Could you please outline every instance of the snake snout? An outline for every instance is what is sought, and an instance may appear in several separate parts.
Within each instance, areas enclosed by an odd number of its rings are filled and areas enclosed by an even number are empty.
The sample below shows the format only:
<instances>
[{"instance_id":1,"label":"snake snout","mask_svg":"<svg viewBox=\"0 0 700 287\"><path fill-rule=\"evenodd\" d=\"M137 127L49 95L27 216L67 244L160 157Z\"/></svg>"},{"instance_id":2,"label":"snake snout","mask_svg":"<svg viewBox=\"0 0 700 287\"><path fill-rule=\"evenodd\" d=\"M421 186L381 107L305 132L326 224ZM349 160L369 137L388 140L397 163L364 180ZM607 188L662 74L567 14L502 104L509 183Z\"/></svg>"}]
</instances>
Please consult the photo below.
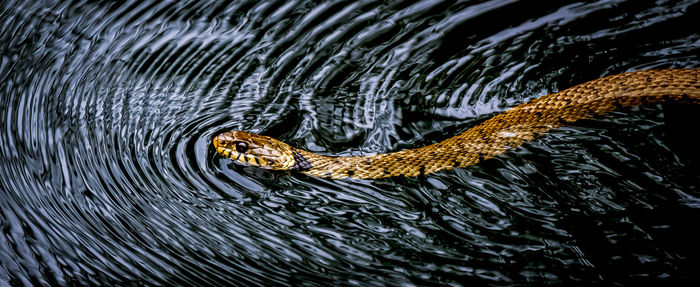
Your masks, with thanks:
<instances>
[{"instance_id":1,"label":"snake snout","mask_svg":"<svg viewBox=\"0 0 700 287\"><path fill-rule=\"evenodd\" d=\"M222 147L222 148L226 146L226 143L231 141L234 139L227 133L221 133L213 138L212 140L214 147L218 149L218 148Z\"/></svg>"}]
</instances>

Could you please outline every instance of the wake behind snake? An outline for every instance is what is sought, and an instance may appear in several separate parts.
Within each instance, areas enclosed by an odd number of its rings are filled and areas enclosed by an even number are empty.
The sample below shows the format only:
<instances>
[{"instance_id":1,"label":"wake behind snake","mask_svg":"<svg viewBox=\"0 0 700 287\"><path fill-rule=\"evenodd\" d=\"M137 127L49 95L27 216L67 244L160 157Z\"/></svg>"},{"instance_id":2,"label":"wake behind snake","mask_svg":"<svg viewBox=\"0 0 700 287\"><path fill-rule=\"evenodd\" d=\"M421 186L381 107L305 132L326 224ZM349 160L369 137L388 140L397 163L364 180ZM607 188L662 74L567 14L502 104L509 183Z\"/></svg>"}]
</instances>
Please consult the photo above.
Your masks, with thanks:
<instances>
[{"instance_id":1,"label":"wake behind snake","mask_svg":"<svg viewBox=\"0 0 700 287\"><path fill-rule=\"evenodd\" d=\"M512 108L485 121L460 134L440 142L423 147L382 154L362 156L337 157L320 155L296 148L270 137L238 131L225 132L214 137L213 144L219 154L236 162L274 170L298 171L313 176L337 179L349 177L361 179L373 179L398 176L416 176L449 169L466 167L496 156L512 148L517 147L542 133L565 124L603 114L624 107L669 101L699 104L700 100L700 68L687 69L672 69L637 71L603 77L554 93L543 96Z\"/></svg>"}]
</instances>

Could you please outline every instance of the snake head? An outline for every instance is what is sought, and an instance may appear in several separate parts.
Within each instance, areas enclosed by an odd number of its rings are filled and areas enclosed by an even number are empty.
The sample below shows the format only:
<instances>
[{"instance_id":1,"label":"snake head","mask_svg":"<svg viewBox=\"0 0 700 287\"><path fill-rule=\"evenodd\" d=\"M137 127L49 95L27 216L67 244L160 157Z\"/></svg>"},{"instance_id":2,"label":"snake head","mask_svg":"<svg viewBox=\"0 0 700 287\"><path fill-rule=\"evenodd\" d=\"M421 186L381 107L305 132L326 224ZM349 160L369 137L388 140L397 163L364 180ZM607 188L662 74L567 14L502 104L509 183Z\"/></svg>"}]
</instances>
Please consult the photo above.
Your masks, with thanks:
<instances>
[{"instance_id":1,"label":"snake head","mask_svg":"<svg viewBox=\"0 0 700 287\"><path fill-rule=\"evenodd\" d=\"M240 131L231 131L222 133L213 138L213 144L219 154L232 160L238 163L260 167L273 170L290 170L295 164L292 147L276 139L266 136L248 133Z\"/></svg>"}]
</instances>

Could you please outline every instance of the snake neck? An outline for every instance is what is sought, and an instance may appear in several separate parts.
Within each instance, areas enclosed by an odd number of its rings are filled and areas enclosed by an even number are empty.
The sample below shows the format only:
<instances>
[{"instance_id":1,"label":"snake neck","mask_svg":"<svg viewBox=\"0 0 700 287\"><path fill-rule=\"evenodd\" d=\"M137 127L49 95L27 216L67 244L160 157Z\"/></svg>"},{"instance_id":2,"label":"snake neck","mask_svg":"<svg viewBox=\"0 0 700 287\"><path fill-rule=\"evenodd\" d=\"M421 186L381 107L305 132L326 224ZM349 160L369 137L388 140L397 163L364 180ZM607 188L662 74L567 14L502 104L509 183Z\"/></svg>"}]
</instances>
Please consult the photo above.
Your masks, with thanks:
<instances>
[{"instance_id":1,"label":"snake neck","mask_svg":"<svg viewBox=\"0 0 700 287\"><path fill-rule=\"evenodd\" d=\"M458 135L438 143L423 147L384 154L364 156L334 157L320 155L299 149L294 149L295 169L309 175L334 179L350 177L360 179L399 176L416 176L442 170L468 166L493 157L535 138L542 133L565 124L603 114L624 107L669 101L680 102L700 103L700 69L666 69L626 73L601 78L532 100L501 113Z\"/></svg>"},{"instance_id":2,"label":"snake neck","mask_svg":"<svg viewBox=\"0 0 700 287\"><path fill-rule=\"evenodd\" d=\"M475 147L471 152L455 151L454 146L449 149L444 141L436 144L418 148L383 154L362 156L351 156L335 157L321 155L299 149L294 149L295 160L300 160L302 164L295 164L294 170L313 176L325 178L338 179L350 177L359 179L392 177L397 176L417 176L423 174L432 173L440 170L467 166L496 155L481 153Z\"/></svg>"}]
</instances>

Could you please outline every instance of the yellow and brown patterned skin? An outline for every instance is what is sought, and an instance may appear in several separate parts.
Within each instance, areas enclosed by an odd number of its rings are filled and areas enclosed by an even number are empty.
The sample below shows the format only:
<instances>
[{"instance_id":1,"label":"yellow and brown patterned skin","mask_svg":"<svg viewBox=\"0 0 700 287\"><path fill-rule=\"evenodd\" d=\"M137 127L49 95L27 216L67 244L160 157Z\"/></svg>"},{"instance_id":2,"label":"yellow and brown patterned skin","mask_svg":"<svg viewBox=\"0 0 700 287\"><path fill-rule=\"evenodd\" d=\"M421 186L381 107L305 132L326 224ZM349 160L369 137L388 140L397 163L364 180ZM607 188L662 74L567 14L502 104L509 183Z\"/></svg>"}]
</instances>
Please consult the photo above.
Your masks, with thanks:
<instances>
[{"instance_id":1,"label":"yellow and brown patterned skin","mask_svg":"<svg viewBox=\"0 0 700 287\"><path fill-rule=\"evenodd\" d=\"M364 156L340 157L323 156L292 147L278 140L269 137L237 131L223 133L212 139L218 153L240 163L258 166L269 169L299 171L313 176L337 179L349 177L361 179L373 179L397 176L416 176L448 169L465 167L493 157L533 139L542 133L565 124L603 114L619 108L666 101L700 103L700 69L673 69L638 71L609 76L583 83L562 91L543 96L505 111L458 135L434 144L418 148L383 154Z\"/></svg>"}]
</instances>

